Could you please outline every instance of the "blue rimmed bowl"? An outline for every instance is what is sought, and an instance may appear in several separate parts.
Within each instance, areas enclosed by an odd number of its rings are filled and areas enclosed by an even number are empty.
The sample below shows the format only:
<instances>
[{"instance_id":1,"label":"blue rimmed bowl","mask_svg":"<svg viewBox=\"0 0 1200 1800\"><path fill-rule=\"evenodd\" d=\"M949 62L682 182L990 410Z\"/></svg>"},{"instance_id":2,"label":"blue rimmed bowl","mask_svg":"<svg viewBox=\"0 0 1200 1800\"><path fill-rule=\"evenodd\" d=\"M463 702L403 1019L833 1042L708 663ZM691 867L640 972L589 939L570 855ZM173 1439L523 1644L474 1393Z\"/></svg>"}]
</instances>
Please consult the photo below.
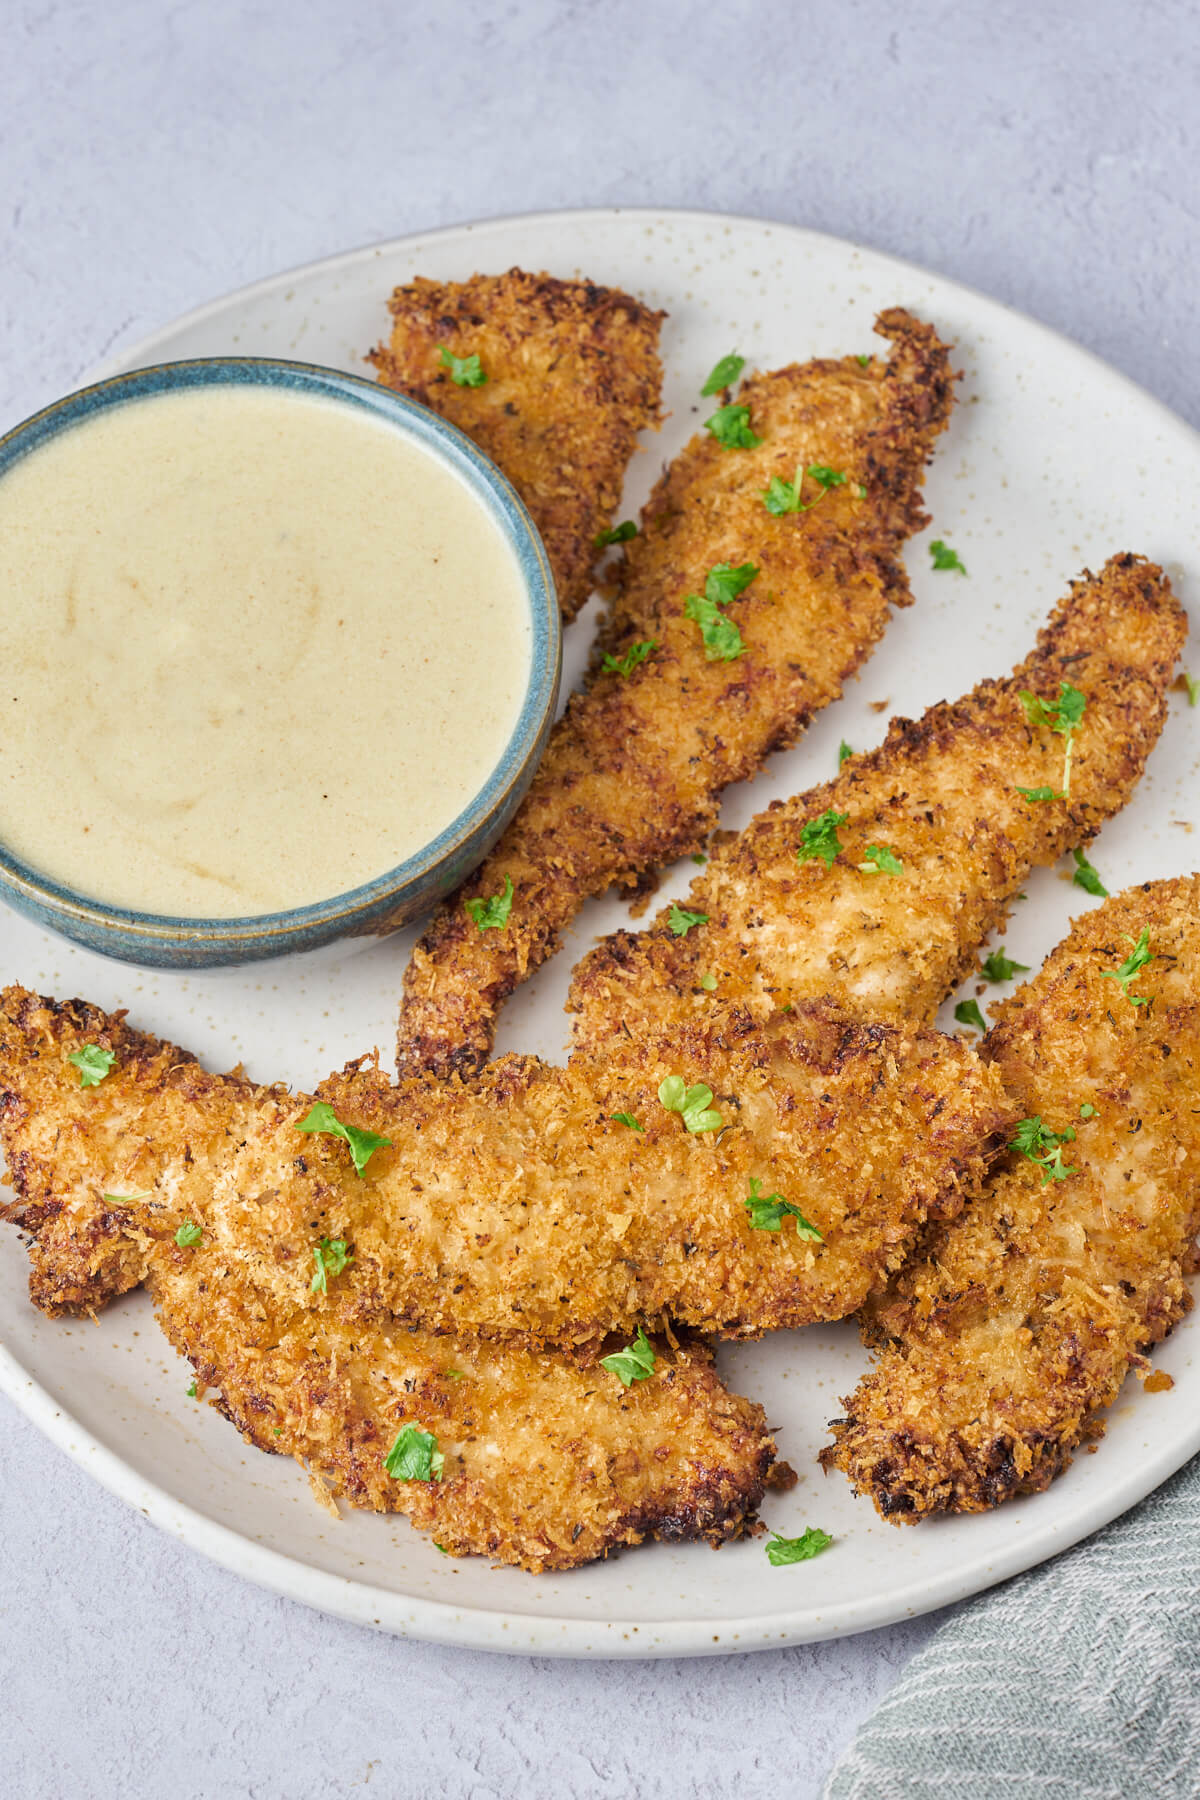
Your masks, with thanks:
<instances>
[{"instance_id":1,"label":"blue rimmed bowl","mask_svg":"<svg viewBox=\"0 0 1200 1800\"><path fill-rule=\"evenodd\" d=\"M282 388L364 411L455 473L484 506L518 560L528 612L531 651L526 690L517 722L494 769L468 806L424 848L377 879L318 903L258 916L211 919L181 918L137 912L99 902L47 878L5 849L0 820L0 897L34 922L98 953L147 967L191 968L233 965L316 948L338 938L381 935L412 921L460 884L485 856L511 818L530 784L553 723L561 670L561 617L545 548L524 505L504 475L461 431L418 403L363 379L319 366L284 360L232 357L162 364L109 379L65 397L0 437L0 481L17 462L56 435L104 412L141 399L200 387L250 385Z\"/></svg>"}]
</instances>

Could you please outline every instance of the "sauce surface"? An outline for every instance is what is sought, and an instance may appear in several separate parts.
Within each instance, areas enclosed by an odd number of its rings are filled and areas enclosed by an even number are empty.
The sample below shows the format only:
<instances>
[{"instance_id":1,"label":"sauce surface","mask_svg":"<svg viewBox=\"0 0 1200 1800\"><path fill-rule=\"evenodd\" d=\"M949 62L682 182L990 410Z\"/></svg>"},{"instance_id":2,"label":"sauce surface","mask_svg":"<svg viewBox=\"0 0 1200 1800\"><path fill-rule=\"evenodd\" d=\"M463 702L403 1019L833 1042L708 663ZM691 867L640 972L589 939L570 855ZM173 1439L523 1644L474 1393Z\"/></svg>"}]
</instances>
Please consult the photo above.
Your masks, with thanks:
<instances>
[{"instance_id":1,"label":"sauce surface","mask_svg":"<svg viewBox=\"0 0 1200 1800\"><path fill-rule=\"evenodd\" d=\"M0 842L34 869L92 898L142 911L190 918L251 916L326 900L386 873L448 826L493 772L519 716L531 659L531 634L520 568L499 527L456 473L356 408L284 390L226 386L140 399L72 427L21 459L0 481Z\"/></svg>"}]
</instances>

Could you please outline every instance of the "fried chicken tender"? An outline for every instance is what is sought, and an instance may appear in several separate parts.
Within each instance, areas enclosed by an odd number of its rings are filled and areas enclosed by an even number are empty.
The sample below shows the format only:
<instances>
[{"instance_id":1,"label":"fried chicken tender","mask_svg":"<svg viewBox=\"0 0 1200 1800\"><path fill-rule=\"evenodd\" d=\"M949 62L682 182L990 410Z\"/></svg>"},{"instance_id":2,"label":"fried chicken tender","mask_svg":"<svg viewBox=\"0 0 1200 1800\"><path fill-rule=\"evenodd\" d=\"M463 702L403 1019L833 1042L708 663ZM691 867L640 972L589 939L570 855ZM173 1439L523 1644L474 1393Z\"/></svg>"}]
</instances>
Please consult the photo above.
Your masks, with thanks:
<instances>
[{"instance_id":1,"label":"fried chicken tender","mask_svg":"<svg viewBox=\"0 0 1200 1800\"><path fill-rule=\"evenodd\" d=\"M1186 618L1162 571L1143 559L1123 554L1077 580L1038 638L1036 650L1004 681L987 680L961 701L934 706L919 722L895 719L881 748L849 759L836 779L759 814L733 842L715 851L682 905L708 921L676 936L664 911L648 931L610 935L578 965L568 1001L577 1046L599 1048L622 1026L636 1035L682 1003L700 1013L711 1003L699 977L716 980L716 993L762 1019L804 997L826 996L853 1017L930 1022L944 998L975 964L977 948L1004 917L1033 866L1047 864L1086 841L1127 802L1165 722L1167 692L1186 632ZM1069 799L1029 800L1018 789L1062 791L1064 736L1028 721L1020 693L1055 701L1064 680L1085 693L1087 708L1073 742ZM831 867L820 855L798 860L804 826L829 811L838 815L839 852ZM871 845L889 848L903 865L899 877L882 872L867 857Z\"/></svg>"},{"instance_id":2,"label":"fried chicken tender","mask_svg":"<svg viewBox=\"0 0 1200 1800\"><path fill-rule=\"evenodd\" d=\"M463 430L505 473L525 503L545 542L564 619L570 621L589 597L598 555L596 537L612 525L639 430L659 423L662 374L657 345L664 314L651 310L627 294L583 281L564 281L515 269L498 276L476 275L464 283L440 283L422 278L396 289L388 305L394 320L390 343L370 353L380 382L431 408ZM441 354L457 358L479 357L482 385L457 385Z\"/></svg>"},{"instance_id":3,"label":"fried chicken tender","mask_svg":"<svg viewBox=\"0 0 1200 1800\"><path fill-rule=\"evenodd\" d=\"M309 1294L315 1248L326 1238L352 1246L354 1263L337 1281L336 1306L348 1325L400 1324L585 1347L659 1317L732 1336L847 1316L904 1259L926 1218L953 1216L1001 1150L1014 1116L998 1080L962 1041L930 1032L854 1025L813 1003L766 1035L743 1014L723 1012L615 1057L552 1068L531 1057L504 1057L468 1088L427 1080L393 1087L374 1069L356 1063L317 1090L341 1123L384 1139L362 1180L338 1136L299 1134L312 1099L225 1082L216 1108L208 1098L215 1080L185 1062L166 1081L142 1079L168 1052L136 1049L129 1074L123 1046L102 1088L82 1091L57 1045L32 1067L29 1029L4 1025L0 1083L16 1084L30 1103L40 1081L53 1088L24 1125L12 1171L24 1203L16 1219L33 1231L33 1298L50 1312L93 1306L106 1288L152 1271L156 1243L191 1218L212 1248L267 1247L297 1310L325 1315L326 1299ZM660 1083L682 1069L711 1088L704 1129L693 1130L659 1099ZM69 1120L80 1205L50 1214L31 1167L48 1169L56 1198L63 1193L64 1157L57 1145ZM97 1137L125 1162L104 1178L113 1217L97 1217L91 1146ZM755 1228L746 1200L755 1194L796 1207ZM30 1017L31 996L9 990L5 1019Z\"/></svg>"},{"instance_id":4,"label":"fried chicken tender","mask_svg":"<svg viewBox=\"0 0 1200 1800\"><path fill-rule=\"evenodd\" d=\"M193 1363L199 1385L256 1447L294 1456L324 1493L373 1510L404 1512L451 1553L486 1555L533 1571L570 1568L647 1537L723 1541L749 1529L775 1459L761 1408L724 1390L702 1344L657 1340L654 1373L626 1390L614 1375L527 1347L417 1331L363 1313L377 1270L365 1251L313 1292L314 1251L354 1179L328 1155L328 1141L294 1133L299 1102L284 1089L206 1073L190 1056L78 1001L61 1006L9 988L0 1005L0 1136L17 1196L7 1215L37 1236L33 1297L50 1311L86 1309L116 1277L126 1285L146 1278L167 1338ZM406 1423L433 1434L445 1461L441 1480L398 1479L382 1463ZM74 1285L37 1255L43 1243L68 1246L76 1215L97 1256L93 1279L82 1256ZM90 1042L114 1052L112 1071L97 1087L83 1089L68 1057ZM198 1245L180 1246L175 1235L188 1220L203 1230ZM120 1226L115 1248L105 1238L105 1219Z\"/></svg>"},{"instance_id":5,"label":"fried chicken tender","mask_svg":"<svg viewBox=\"0 0 1200 1800\"><path fill-rule=\"evenodd\" d=\"M660 866L699 846L714 823L722 789L756 774L768 752L791 744L815 712L836 698L883 631L891 606L911 599L898 555L905 538L924 524L918 482L935 440L947 422L953 393L947 350L930 327L893 308L876 325L894 346L890 359L819 361L749 378L738 396L761 443L755 448L725 448L709 433L694 438L663 475L643 511L641 534L624 547L614 605L584 691L572 696L522 806L486 862L433 919L407 970L397 1052L400 1072L473 1073L490 1051L497 1012L506 997L549 956L584 900L616 884L633 889ZM700 627L684 610L716 564L752 565L758 573L724 614L746 644L735 660L709 660ZM806 510L773 516L762 498L774 476L788 481L815 466L847 478L825 491L806 473L802 493ZM502 892L513 882L512 907L504 928L480 930L463 903ZM624 664L638 646L652 646L646 659L624 673L603 666L605 657Z\"/></svg>"},{"instance_id":6,"label":"fried chicken tender","mask_svg":"<svg viewBox=\"0 0 1200 1800\"><path fill-rule=\"evenodd\" d=\"M1058 1135L1033 1146L1034 1161L1013 1152L982 1198L935 1236L927 1256L911 1264L867 1310L868 1333L884 1346L876 1366L848 1400L823 1463L840 1469L893 1521L915 1521L935 1512L979 1512L1020 1493L1041 1491L1069 1463L1079 1442L1104 1432L1100 1412L1114 1400L1126 1375L1192 1305L1186 1283L1200 1219L1200 875L1133 887L1079 921L1038 974L1001 1007L985 1049L1025 1116ZM1124 980L1115 979L1144 933L1151 959Z\"/></svg>"}]
</instances>

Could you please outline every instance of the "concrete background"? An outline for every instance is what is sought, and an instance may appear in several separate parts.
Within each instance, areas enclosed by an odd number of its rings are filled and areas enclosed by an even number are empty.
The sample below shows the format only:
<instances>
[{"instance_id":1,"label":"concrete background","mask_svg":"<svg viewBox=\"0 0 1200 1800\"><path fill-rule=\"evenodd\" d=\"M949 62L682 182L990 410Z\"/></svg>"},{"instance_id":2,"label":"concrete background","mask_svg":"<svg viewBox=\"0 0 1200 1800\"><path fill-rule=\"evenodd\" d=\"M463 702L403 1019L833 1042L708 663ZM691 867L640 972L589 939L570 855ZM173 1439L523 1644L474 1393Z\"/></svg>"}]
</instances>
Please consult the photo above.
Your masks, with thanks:
<instances>
[{"instance_id":1,"label":"concrete background","mask_svg":"<svg viewBox=\"0 0 1200 1800\"><path fill-rule=\"evenodd\" d=\"M709 206L815 226L907 257L981 288L1069 333L1200 424L1200 365L1189 337L1198 279L1200 23L1192 6L1133 0L960 4L646 4L372 5L363 0L291 4L0 3L0 429L71 387L99 356L206 299L289 265L406 231L509 211L606 203ZM509 1660L387 1640L258 1592L169 1541L88 1481L6 1404L0 1403L0 1794L133 1800L443 1794L447 1800L816 1796L839 1749L937 1621L927 1620L850 1641L736 1659L640 1665Z\"/></svg>"}]
</instances>

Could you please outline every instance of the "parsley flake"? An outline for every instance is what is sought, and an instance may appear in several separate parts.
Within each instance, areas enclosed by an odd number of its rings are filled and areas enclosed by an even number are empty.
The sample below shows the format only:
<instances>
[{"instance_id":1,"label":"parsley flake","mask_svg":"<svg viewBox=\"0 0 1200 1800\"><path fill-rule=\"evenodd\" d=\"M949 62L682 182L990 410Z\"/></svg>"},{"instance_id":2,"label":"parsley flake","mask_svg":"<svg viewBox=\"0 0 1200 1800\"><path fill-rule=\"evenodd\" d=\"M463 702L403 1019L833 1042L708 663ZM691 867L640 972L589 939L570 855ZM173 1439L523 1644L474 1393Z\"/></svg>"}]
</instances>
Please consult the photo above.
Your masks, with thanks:
<instances>
[{"instance_id":1,"label":"parsley flake","mask_svg":"<svg viewBox=\"0 0 1200 1800\"><path fill-rule=\"evenodd\" d=\"M986 981L997 984L1009 981L1018 973L1029 972L1029 966L1019 964L1008 957L1002 948L989 954L982 963L980 972Z\"/></svg>"},{"instance_id":2,"label":"parsley flake","mask_svg":"<svg viewBox=\"0 0 1200 1800\"><path fill-rule=\"evenodd\" d=\"M682 908L676 903L672 903L668 916L668 922L671 932L678 937L686 937L691 928L709 922L709 915L699 912L695 912Z\"/></svg>"},{"instance_id":3,"label":"parsley flake","mask_svg":"<svg viewBox=\"0 0 1200 1800\"><path fill-rule=\"evenodd\" d=\"M638 535L638 526L634 521L626 520L613 527L601 531L592 539L595 549L603 549L612 545L629 541Z\"/></svg>"},{"instance_id":4,"label":"parsley flake","mask_svg":"<svg viewBox=\"0 0 1200 1800\"><path fill-rule=\"evenodd\" d=\"M349 1147L356 1174L362 1179L369 1159L377 1149L390 1146L391 1140L367 1130L346 1125L338 1119L332 1106L324 1102L315 1102L304 1120L297 1123L296 1128L301 1132L332 1135L344 1139Z\"/></svg>"},{"instance_id":5,"label":"parsley flake","mask_svg":"<svg viewBox=\"0 0 1200 1800\"><path fill-rule=\"evenodd\" d=\"M175 1233L175 1242L179 1248L195 1248L201 1243L203 1236L203 1228L189 1219L185 1219Z\"/></svg>"},{"instance_id":6,"label":"parsley flake","mask_svg":"<svg viewBox=\"0 0 1200 1800\"><path fill-rule=\"evenodd\" d=\"M709 972L701 975L699 979L699 985L705 991L710 993L716 990L718 984L716 975Z\"/></svg>"},{"instance_id":7,"label":"parsley flake","mask_svg":"<svg viewBox=\"0 0 1200 1800\"><path fill-rule=\"evenodd\" d=\"M967 570L956 552L939 539L932 541L929 547L932 559L932 566L935 571L956 571L966 575Z\"/></svg>"},{"instance_id":8,"label":"parsley flake","mask_svg":"<svg viewBox=\"0 0 1200 1800\"><path fill-rule=\"evenodd\" d=\"M956 1005L954 1015L956 1021L973 1027L985 1034L988 1029L987 1022L976 1000L970 999Z\"/></svg>"},{"instance_id":9,"label":"parsley flake","mask_svg":"<svg viewBox=\"0 0 1200 1800\"><path fill-rule=\"evenodd\" d=\"M635 1116L627 1112L617 1112L610 1116L613 1122L619 1123L631 1130L637 1132L643 1132L644 1128Z\"/></svg>"},{"instance_id":10,"label":"parsley flake","mask_svg":"<svg viewBox=\"0 0 1200 1800\"><path fill-rule=\"evenodd\" d=\"M695 864L702 866L706 865L708 859L707 855L701 852L696 852L691 854L690 860Z\"/></svg>"},{"instance_id":11,"label":"parsley flake","mask_svg":"<svg viewBox=\"0 0 1200 1800\"><path fill-rule=\"evenodd\" d=\"M634 642L619 659L610 653L604 653L601 670L618 674L623 678L628 677L636 667L645 662L659 646L658 640L645 640Z\"/></svg>"},{"instance_id":12,"label":"parsley flake","mask_svg":"<svg viewBox=\"0 0 1200 1800\"><path fill-rule=\"evenodd\" d=\"M482 369L479 354L472 354L464 358L455 357L445 346L439 346L441 364L450 371L450 378L456 386L468 388L479 388L487 382L488 376Z\"/></svg>"},{"instance_id":13,"label":"parsley flake","mask_svg":"<svg viewBox=\"0 0 1200 1800\"><path fill-rule=\"evenodd\" d=\"M807 822L802 829L799 847L796 852L797 859L802 862L818 857L825 861L827 869L831 868L842 847L836 828L848 822L849 815L829 808L815 819Z\"/></svg>"},{"instance_id":14,"label":"parsley flake","mask_svg":"<svg viewBox=\"0 0 1200 1800\"><path fill-rule=\"evenodd\" d=\"M801 1211L777 1192L767 1195L761 1195L759 1179L751 1177L749 1194L743 1203L749 1213L751 1229L779 1232L785 1217L793 1217L796 1221L796 1236L816 1242L824 1242L821 1232L805 1218Z\"/></svg>"},{"instance_id":15,"label":"parsley flake","mask_svg":"<svg viewBox=\"0 0 1200 1800\"><path fill-rule=\"evenodd\" d=\"M799 1537L785 1538L773 1532L765 1548L768 1561L774 1566L783 1566L811 1559L828 1548L834 1541L831 1535L819 1528L809 1527Z\"/></svg>"},{"instance_id":16,"label":"parsley flake","mask_svg":"<svg viewBox=\"0 0 1200 1800\"><path fill-rule=\"evenodd\" d=\"M856 355L855 359L863 368L868 367L872 359L871 355L867 353L860 353Z\"/></svg>"},{"instance_id":17,"label":"parsley flake","mask_svg":"<svg viewBox=\"0 0 1200 1800\"><path fill-rule=\"evenodd\" d=\"M794 481L790 483L779 477L772 477L767 490L763 491L762 497L768 512L777 517L809 510L833 487L844 485L848 479L845 473L820 464L797 466ZM806 475L816 483L821 491L806 503L801 497L803 483ZM860 498L866 492L860 487Z\"/></svg>"},{"instance_id":18,"label":"parsley flake","mask_svg":"<svg viewBox=\"0 0 1200 1800\"><path fill-rule=\"evenodd\" d=\"M126 1195L105 1192L101 1195L104 1201L114 1204L133 1204L152 1197L153 1190L145 1190Z\"/></svg>"},{"instance_id":19,"label":"parsley flake","mask_svg":"<svg viewBox=\"0 0 1200 1800\"><path fill-rule=\"evenodd\" d=\"M722 562L711 568L706 578L704 595L691 594L685 597L685 615L699 626L708 661L733 661L744 653L746 647L738 627L720 610L739 596L759 572L757 565L748 562L737 566Z\"/></svg>"},{"instance_id":20,"label":"parsley flake","mask_svg":"<svg viewBox=\"0 0 1200 1800\"><path fill-rule=\"evenodd\" d=\"M1129 957L1114 971L1102 971L1101 978L1116 979L1120 984L1124 995L1135 1007L1151 1004L1148 997L1130 994L1130 985L1144 967L1156 957L1149 947L1148 927L1143 929ZM1126 941L1133 943L1133 939L1126 935Z\"/></svg>"},{"instance_id":21,"label":"parsley flake","mask_svg":"<svg viewBox=\"0 0 1200 1800\"><path fill-rule=\"evenodd\" d=\"M1089 1102L1083 1102L1079 1108L1079 1117L1083 1120L1087 1120L1095 1116L1096 1110L1095 1106Z\"/></svg>"},{"instance_id":22,"label":"parsley flake","mask_svg":"<svg viewBox=\"0 0 1200 1800\"><path fill-rule=\"evenodd\" d=\"M722 447L751 449L759 446L763 440L750 427L750 409L744 404L730 404L718 408L705 423L705 427Z\"/></svg>"},{"instance_id":23,"label":"parsley flake","mask_svg":"<svg viewBox=\"0 0 1200 1800\"><path fill-rule=\"evenodd\" d=\"M750 562L737 565L722 562L712 566L706 578L705 587L705 597L719 605L728 605L746 589L759 573L758 566Z\"/></svg>"},{"instance_id":24,"label":"parsley flake","mask_svg":"<svg viewBox=\"0 0 1200 1800\"><path fill-rule=\"evenodd\" d=\"M510 877L506 873L504 892L487 898L475 898L464 900L464 908L481 932L490 929L503 929L507 924L511 910L514 888Z\"/></svg>"},{"instance_id":25,"label":"parsley flake","mask_svg":"<svg viewBox=\"0 0 1200 1800\"><path fill-rule=\"evenodd\" d=\"M1028 788L1017 786L1016 791L1022 795L1026 800L1032 803L1048 802L1057 799L1066 798L1066 796L1047 786Z\"/></svg>"},{"instance_id":26,"label":"parsley flake","mask_svg":"<svg viewBox=\"0 0 1200 1800\"><path fill-rule=\"evenodd\" d=\"M1104 885L1097 871L1086 857L1082 849L1076 848L1073 853L1076 867L1072 877L1073 883L1090 894L1100 897L1108 897L1109 891Z\"/></svg>"},{"instance_id":27,"label":"parsley flake","mask_svg":"<svg viewBox=\"0 0 1200 1800\"><path fill-rule=\"evenodd\" d=\"M403 1427L383 1460L383 1467L389 1476L402 1481L422 1481L441 1480L444 1466L444 1455L437 1447L437 1440L435 1436L410 1423Z\"/></svg>"},{"instance_id":28,"label":"parsley flake","mask_svg":"<svg viewBox=\"0 0 1200 1800\"><path fill-rule=\"evenodd\" d=\"M1044 1124L1039 1115L1021 1120L1017 1125L1010 1147L1039 1168L1043 1186L1052 1181L1064 1180L1079 1170L1074 1166L1064 1166L1062 1160L1064 1144L1075 1141L1075 1130L1068 1126L1061 1132L1056 1132Z\"/></svg>"},{"instance_id":29,"label":"parsley flake","mask_svg":"<svg viewBox=\"0 0 1200 1800\"><path fill-rule=\"evenodd\" d=\"M846 761L850 759L855 753L850 745L843 739L839 744L838 753L838 768L839 773Z\"/></svg>"},{"instance_id":30,"label":"parsley flake","mask_svg":"<svg viewBox=\"0 0 1200 1800\"><path fill-rule=\"evenodd\" d=\"M322 1237L318 1245L314 1247L313 1254L316 1270L310 1284L310 1292L327 1294L328 1290L327 1281L330 1275L335 1277L341 1274L346 1266L354 1260L354 1252L348 1252L345 1240Z\"/></svg>"},{"instance_id":31,"label":"parsley flake","mask_svg":"<svg viewBox=\"0 0 1200 1800\"><path fill-rule=\"evenodd\" d=\"M193 1398L197 1398L197 1385L194 1378L186 1391L188 1397Z\"/></svg>"},{"instance_id":32,"label":"parsley flake","mask_svg":"<svg viewBox=\"0 0 1200 1800\"><path fill-rule=\"evenodd\" d=\"M1195 707L1200 699L1200 680L1194 677L1187 671L1182 671L1182 677L1188 696L1189 707Z\"/></svg>"},{"instance_id":33,"label":"parsley flake","mask_svg":"<svg viewBox=\"0 0 1200 1800\"><path fill-rule=\"evenodd\" d=\"M883 845L868 844L864 853L865 860L858 865L859 870L880 872L893 876L901 875L903 867L902 860L890 847Z\"/></svg>"},{"instance_id":34,"label":"parsley flake","mask_svg":"<svg viewBox=\"0 0 1200 1800\"><path fill-rule=\"evenodd\" d=\"M1066 738L1061 798L1068 798L1070 793L1070 775L1074 736L1082 721L1087 705L1086 695L1066 680L1060 682L1060 692L1057 701L1048 701L1026 690L1020 690L1019 699L1028 722L1035 726L1049 724L1052 730Z\"/></svg>"},{"instance_id":35,"label":"parsley flake","mask_svg":"<svg viewBox=\"0 0 1200 1800\"><path fill-rule=\"evenodd\" d=\"M636 1381L647 1379L654 1372L656 1361L655 1353L643 1330L640 1326L634 1341L627 1348L600 1359L600 1366L618 1377L627 1389Z\"/></svg>"},{"instance_id":36,"label":"parsley flake","mask_svg":"<svg viewBox=\"0 0 1200 1800\"><path fill-rule=\"evenodd\" d=\"M96 1086L108 1075L115 1060L115 1053L96 1044L86 1044L79 1050L69 1054L67 1060L79 1070L81 1087L88 1088Z\"/></svg>"},{"instance_id":37,"label":"parsley flake","mask_svg":"<svg viewBox=\"0 0 1200 1800\"><path fill-rule=\"evenodd\" d=\"M666 1110L678 1112L687 1131L694 1134L719 1129L723 1123L722 1114L711 1107L713 1096L712 1089L702 1082L688 1087L681 1076L669 1076L659 1085L658 1098Z\"/></svg>"},{"instance_id":38,"label":"parsley flake","mask_svg":"<svg viewBox=\"0 0 1200 1800\"><path fill-rule=\"evenodd\" d=\"M745 364L745 358L736 353L731 353L718 360L700 390L702 397L716 396L730 386L737 378Z\"/></svg>"}]
</instances>

